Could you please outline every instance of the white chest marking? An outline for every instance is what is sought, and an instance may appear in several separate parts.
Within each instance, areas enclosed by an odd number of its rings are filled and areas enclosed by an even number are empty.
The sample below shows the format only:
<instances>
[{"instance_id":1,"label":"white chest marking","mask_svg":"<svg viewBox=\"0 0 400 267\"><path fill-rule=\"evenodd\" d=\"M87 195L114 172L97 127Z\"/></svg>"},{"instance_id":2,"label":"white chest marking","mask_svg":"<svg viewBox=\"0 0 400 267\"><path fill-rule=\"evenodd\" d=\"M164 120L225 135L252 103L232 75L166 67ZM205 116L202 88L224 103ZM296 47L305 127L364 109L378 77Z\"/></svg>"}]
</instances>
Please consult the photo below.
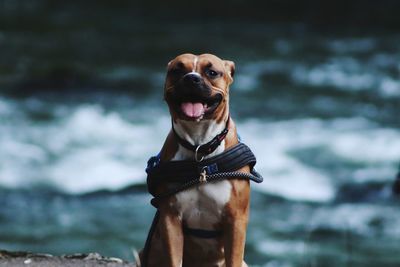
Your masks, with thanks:
<instances>
[{"instance_id":1,"label":"white chest marking","mask_svg":"<svg viewBox=\"0 0 400 267\"><path fill-rule=\"evenodd\" d=\"M213 229L215 224L220 221L225 206L228 202L230 198L232 187L229 181L226 180L214 183L207 183L179 193L176 196L178 209L181 217L188 227L203 229ZM225 123L218 124L213 121L202 121L198 122L180 121L174 125L175 129L180 136L193 144L203 144L208 142L224 129ZM179 149L172 160L177 160L194 159L194 152L187 149L179 145ZM222 153L225 148L225 141L222 141L219 147L212 153L204 158L207 158Z\"/></svg>"},{"instance_id":2,"label":"white chest marking","mask_svg":"<svg viewBox=\"0 0 400 267\"><path fill-rule=\"evenodd\" d=\"M225 180L220 182L206 184L178 193L176 197L178 204L178 208L183 219L188 227L201 229L213 229L215 224L219 222L223 213L224 207L230 198L231 190L231 185L229 181Z\"/></svg>"}]
</instances>

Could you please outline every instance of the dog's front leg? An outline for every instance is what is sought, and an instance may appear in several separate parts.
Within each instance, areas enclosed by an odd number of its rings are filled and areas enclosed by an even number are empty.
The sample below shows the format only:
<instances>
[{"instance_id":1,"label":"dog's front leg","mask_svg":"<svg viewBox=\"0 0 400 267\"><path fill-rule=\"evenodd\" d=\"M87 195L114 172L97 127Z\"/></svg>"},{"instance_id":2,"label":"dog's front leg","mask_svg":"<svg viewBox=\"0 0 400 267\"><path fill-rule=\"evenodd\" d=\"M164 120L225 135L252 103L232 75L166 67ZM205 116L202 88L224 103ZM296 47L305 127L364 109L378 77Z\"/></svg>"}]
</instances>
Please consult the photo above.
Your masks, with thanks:
<instances>
[{"instance_id":1,"label":"dog's front leg","mask_svg":"<svg viewBox=\"0 0 400 267\"><path fill-rule=\"evenodd\" d=\"M224 242L225 253L226 267L242 267L243 263L246 234L247 220L236 220L226 227L227 231L225 235Z\"/></svg>"},{"instance_id":2,"label":"dog's front leg","mask_svg":"<svg viewBox=\"0 0 400 267\"><path fill-rule=\"evenodd\" d=\"M224 224L224 249L225 253L226 267L237 267L248 266L243 262L246 237L246 231L248 222L249 206L249 186L248 181L237 181L234 185L233 196L226 210Z\"/></svg>"},{"instance_id":3,"label":"dog's front leg","mask_svg":"<svg viewBox=\"0 0 400 267\"><path fill-rule=\"evenodd\" d=\"M178 267L182 266L183 252L183 237L182 224L181 220L176 211L172 210L170 206L165 205L164 207L161 207L160 211L159 227L162 241L165 251L164 251L167 256L165 260L165 265L161 265L164 267Z\"/></svg>"}]
</instances>

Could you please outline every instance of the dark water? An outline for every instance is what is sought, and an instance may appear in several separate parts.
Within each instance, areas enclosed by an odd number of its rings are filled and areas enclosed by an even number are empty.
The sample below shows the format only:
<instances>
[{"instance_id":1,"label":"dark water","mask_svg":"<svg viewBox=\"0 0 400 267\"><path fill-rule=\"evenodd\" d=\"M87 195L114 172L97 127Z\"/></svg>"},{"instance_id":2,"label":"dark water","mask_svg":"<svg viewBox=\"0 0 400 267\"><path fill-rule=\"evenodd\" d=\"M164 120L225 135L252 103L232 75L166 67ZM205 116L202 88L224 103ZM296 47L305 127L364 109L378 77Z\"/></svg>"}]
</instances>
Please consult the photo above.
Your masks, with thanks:
<instances>
[{"instance_id":1,"label":"dark water","mask_svg":"<svg viewBox=\"0 0 400 267\"><path fill-rule=\"evenodd\" d=\"M398 206L394 203L333 203L328 205L286 201L284 199L269 197L254 191L252 198L252 209L246 251L246 260L253 266L398 266ZM3 190L0 199L2 207L0 215L1 228L0 232L2 248L13 250L27 250L39 252L49 252L58 254L97 251L103 254L132 260L132 250L141 248L154 211L150 206L148 194L139 190L130 190L116 194L100 193L81 196L74 196L42 191L15 191Z\"/></svg>"},{"instance_id":2,"label":"dark water","mask_svg":"<svg viewBox=\"0 0 400 267\"><path fill-rule=\"evenodd\" d=\"M168 112L161 98L165 66L170 59L182 52L211 52L236 62L236 76L231 92L232 115L237 123L241 137L254 151L258 159L257 167L266 179L263 184L253 186L251 215L246 250L246 261L253 266L400 266L400 216L398 212L399 199L392 195L391 188L400 161L400 79L400 34L381 29L349 29L317 30L309 25L291 21L268 23L264 21L203 19L164 22L141 19L142 13L123 12L124 7L110 11L103 4L92 12L69 5L48 7L45 1L33 1L30 5L17 1L18 5L7 4L1 12L0 44L2 48L0 66L0 249L25 250L58 254L97 251L103 254L132 260L132 249L140 249L143 245L154 211L143 186L145 179L144 168L147 158L158 152L170 127Z\"/></svg>"}]
</instances>

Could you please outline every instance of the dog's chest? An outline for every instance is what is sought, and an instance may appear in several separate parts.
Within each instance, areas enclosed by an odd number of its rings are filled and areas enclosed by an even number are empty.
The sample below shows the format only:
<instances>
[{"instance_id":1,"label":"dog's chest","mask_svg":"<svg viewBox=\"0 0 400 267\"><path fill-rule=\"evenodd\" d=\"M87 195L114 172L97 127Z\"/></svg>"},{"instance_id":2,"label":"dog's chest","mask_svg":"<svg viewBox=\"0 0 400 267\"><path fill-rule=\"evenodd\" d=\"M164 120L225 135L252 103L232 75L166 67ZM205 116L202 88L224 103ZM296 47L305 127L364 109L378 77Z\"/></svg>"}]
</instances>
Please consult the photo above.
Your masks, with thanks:
<instances>
[{"instance_id":1,"label":"dog's chest","mask_svg":"<svg viewBox=\"0 0 400 267\"><path fill-rule=\"evenodd\" d=\"M226 180L222 181L202 184L181 192L176 195L176 201L175 206L184 222L189 228L209 229L213 229L218 222L220 222L226 205L229 201L231 196L232 186L230 182ZM199 124L197 131L195 131L193 125L187 125L187 128L193 131L189 134L182 130L178 124L175 129L183 135L186 133L186 138L193 141L196 143L205 143L212 139L212 137L221 132L224 127L224 123L218 124L213 121L205 122ZM194 155L192 151L187 150L180 146L173 159L171 160L180 160L193 159ZM206 156L209 157L220 154L224 151L225 141L222 141L219 147L212 153Z\"/></svg>"},{"instance_id":2,"label":"dog's chest","mask_svg":"<svg viewBox=\"0 0 400 267\"><path fill-rule=\"evenodd\" d=\"M225 205L227 204L230 198L232 188L229 181L225 180L220 182L204 184L179 193L175 196L177 201L176 206L184 222L188 227L199 228L212 229L221 219Z\"/></svg>"}]
</instances>

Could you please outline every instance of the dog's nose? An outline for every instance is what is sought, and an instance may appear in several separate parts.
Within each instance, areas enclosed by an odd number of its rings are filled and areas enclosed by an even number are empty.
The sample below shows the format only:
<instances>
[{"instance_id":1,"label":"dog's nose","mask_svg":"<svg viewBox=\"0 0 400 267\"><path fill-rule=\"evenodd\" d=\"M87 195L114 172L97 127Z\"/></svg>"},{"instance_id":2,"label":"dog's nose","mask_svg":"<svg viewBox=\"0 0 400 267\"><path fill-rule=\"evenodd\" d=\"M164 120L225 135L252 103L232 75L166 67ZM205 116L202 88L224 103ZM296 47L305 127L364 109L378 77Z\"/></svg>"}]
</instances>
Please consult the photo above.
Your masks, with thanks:
<instances>
[{"instance_id":1,"label":"dog's nose","mask_svg":"<svg viewBox=\"0 0 400 267\"><path fill-rule=\"evenodd\" d=\"M201 81L201 76L197 73L190 73L186 74L183 78L185 83L194 84L199 84Z\"/></svg>"}]
</instances>

